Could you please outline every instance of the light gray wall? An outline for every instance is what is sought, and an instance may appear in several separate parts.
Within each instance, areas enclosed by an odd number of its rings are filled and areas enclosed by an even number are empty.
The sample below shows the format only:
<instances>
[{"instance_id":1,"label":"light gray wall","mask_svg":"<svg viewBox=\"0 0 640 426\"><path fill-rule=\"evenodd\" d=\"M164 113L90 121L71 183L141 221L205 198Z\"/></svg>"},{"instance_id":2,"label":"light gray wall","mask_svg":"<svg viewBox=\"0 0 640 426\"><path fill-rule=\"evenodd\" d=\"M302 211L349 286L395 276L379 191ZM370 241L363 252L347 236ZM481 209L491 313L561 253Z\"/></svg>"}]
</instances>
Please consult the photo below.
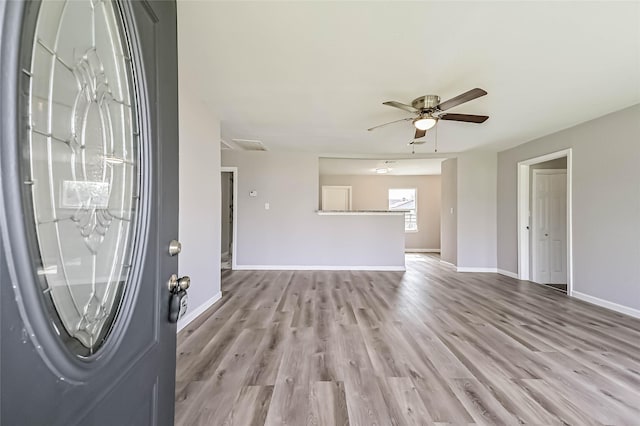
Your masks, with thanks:
<instances>
[{"instance_id":1,"label":"light gray wall","mask_svg":"<svg viewBox=\"0 0 640 426\"><path fill-rule=\"evenodd\" d=\"M497 225L496 220L496 205L497 155L493 152L472 152L461 154L457 160L457 200L458 207L457 222L457 267L462 268L496 268L497 251L496 234Z\"/></svg>"},{"instance_id":2,"label":"light gray wall","mask_svg":"<svg viewBox=\"0 0 640 426\"><path fill-rule=\"evenodd\" d=\"M567 157L562 157L556 159L550 160L543 162L531 165L530 170L531 173L530 178L532 177L533 173L532 171L536 169L567 169Z\"/></svg>"},{"instance_id":3,"label":"light gray wall","mask_svg":"<svg viewBox=\"0 0 640 426\"><path fill-rule=\"evenodd\" d=\"M441 187L441 260L457 265L457 214L458 210L457 205L457 159L447 159L442 164Z\"/></svg>"},{"instance_id":4,"label":"light gray wall","mask_svg":"<svg viewBox=\"0 0 640 426\"><path fill-rule=\"evenodd\" d=\"M238 167L238 182L237 265L242 266L376 266L404 267L404 219L403 215L385 216L322 216L317 214L319 180L318 157L312 154L238 151L223 151L222 165ZM251 190L257 191L257 197L248 196ZM265 210L265 203L270 203L270 210Z\"/></svg>"},{"instance_id":5,"label":"light gray wall","mask_svg":"<svg viewBox=\"0 0 640 426\"><path fill-rule=\"evenodd\" d=\"M232 172L222 172L221 175L221 253L224 253L230 250L231 230L231 218L232 186Z\"/></svg>"},{"instance_id":6,"label":"light gray wall","mask_svg":"<svg viewBox=\"0 0 640 426\"><path fill-rule=\"evenodd\" d=\"M182 244L182 251L179 257L179 276L190 275L189 302L187 315L210 301L220 292L220 147L219 143L220 133L219 122L209 114L206 105L198 100L181 78L179 88L179 131L180 143L178 165L179 169L179 240ZM178 325L179 330L185 324L182 319Z\"/></svg>"},{"instance_id":7,"label":"light gray wall","mask_svg":"<svg viewBox=\"0 0 640 426\"><path fill-rule=\"evenodd\" d=\"M195 62L188 54L200 54L190 47L196 42L193 33L187 30L189 23L179 2L177 6L178 20L179 136L180 140L179 158L175 159L179 172L179 239L182 244L182 251L178 258L179 265L177 273L181 276L187 275L191 277L187 315L178 322L178 330L185 326L188 320L193 318L193 314L212 302L220 293L220 122L203 100L201 88L196 85L190 75L194 70L183 65Z\"/></svg>"},{"instance_id":8,"label":"light gray wall","mask_svg":"<svg viewBox=\"0 0 640 426\"><path fill-rule=\"evenodd\" d=\"M418 231L405 233L405 249L440 249L440 207L441 199L440 176L435 175L409 176L371 175L320 175L320 193L323 185L343 185L352 187L352 210L388 210L388 190L394 188L416 188L418 205L417 211Z\"/></svg>"},{"instance_id":9,"label":"light gray wall","mask_svg":"<svg viewBox=\"0 0 640 426\"><path fill-rule=\"evenodd\" d=\"M498 268L517 273L517 162L568 148L573 148L572 166L573 172L573 245L574 291L636 309L640 308L640 206L640 104L617 112L541 138L499 153L498 159Z\"/></svg>"}]
</instances>

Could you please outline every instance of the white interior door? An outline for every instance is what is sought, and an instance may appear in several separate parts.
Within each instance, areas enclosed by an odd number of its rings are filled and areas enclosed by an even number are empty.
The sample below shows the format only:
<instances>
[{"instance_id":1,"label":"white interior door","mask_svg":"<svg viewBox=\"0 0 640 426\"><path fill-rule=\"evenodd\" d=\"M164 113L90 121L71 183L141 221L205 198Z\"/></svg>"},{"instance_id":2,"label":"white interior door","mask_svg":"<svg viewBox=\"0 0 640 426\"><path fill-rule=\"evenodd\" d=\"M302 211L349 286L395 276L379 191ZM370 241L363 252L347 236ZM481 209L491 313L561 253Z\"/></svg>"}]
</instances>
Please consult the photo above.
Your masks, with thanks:
<instances>
[{"instance_id":1,"label":"white interior door","mask_svg":"<svg viewBox=\"0 0 640 426\"><path fill-rule=\"evenodd\" d=\"M346 211L351 210L351 186L322 186L322 210L337 211Z\"/></svg>"},{"instance_id":2,"label":"white interior door","mask_svg":"<svg viewBox=\"0 0 640 426\"><path fill-rule=\"evenodd\" d=\"M533 212L532 216L533 232L533 248L532 252L533 280L538 283L548 284L567 284L567 277L566 266L567 210L566 202L567 180L566 170L534 170L533 177Z\"/></svg>"}]
</instances>

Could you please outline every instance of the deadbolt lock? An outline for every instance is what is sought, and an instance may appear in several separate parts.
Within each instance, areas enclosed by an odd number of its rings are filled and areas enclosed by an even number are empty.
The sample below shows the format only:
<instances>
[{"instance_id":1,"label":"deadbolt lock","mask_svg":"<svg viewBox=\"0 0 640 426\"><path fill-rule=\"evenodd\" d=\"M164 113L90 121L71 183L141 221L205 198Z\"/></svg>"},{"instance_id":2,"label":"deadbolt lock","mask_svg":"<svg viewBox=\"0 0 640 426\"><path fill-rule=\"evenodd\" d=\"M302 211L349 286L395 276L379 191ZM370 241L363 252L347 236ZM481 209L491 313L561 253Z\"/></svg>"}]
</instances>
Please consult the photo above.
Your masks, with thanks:
<instances>
[{"instance_id":1,"label":"deadbolt lock","mask_svg":"<svg viewBox=\"0 0 640 426\"><path fill-rule=\"evenodd\" d=\"M169 251L170 256L174 256L180 253L181 251L181 244L180 242L176 240L172 240L169 244L168 253Z\"/></svg>"}]
</instances>

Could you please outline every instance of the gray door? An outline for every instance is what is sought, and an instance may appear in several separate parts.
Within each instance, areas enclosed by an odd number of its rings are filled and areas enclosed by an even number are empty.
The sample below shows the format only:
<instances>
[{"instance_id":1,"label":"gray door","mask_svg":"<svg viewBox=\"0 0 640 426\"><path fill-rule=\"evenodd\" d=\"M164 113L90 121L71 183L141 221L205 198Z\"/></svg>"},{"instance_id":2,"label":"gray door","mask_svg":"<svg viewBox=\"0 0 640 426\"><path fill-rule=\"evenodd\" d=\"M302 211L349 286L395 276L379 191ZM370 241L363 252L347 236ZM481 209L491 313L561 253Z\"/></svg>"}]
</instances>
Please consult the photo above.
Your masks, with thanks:
<instances>
[{"instance_id":1,"label":"gray door","mask_svg":"<svg viewBox=\"0 0 640 426\"><path fill-rule=\"evenodd\" d=\"M0 2L0 281L0 334L1 425L173 425L174 401L176 328L170 318L170 303L176 299L167 288L168 278L177 271L177 257L169 255L169 247L178 230L178 171L176 9L173 1L50 0Z\"/></svg>"}]
</instances>

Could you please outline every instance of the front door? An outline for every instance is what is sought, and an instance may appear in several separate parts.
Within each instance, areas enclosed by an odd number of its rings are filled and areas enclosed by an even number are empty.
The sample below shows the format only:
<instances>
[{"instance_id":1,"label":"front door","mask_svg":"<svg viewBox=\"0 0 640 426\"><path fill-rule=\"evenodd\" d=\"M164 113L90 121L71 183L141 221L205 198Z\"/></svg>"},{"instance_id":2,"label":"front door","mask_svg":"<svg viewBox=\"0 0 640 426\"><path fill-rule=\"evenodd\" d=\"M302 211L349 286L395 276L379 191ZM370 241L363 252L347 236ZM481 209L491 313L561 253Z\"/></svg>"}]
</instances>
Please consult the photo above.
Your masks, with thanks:
<instances>
[{"instance_id":1,"label":"front door","mask_svg":"<svg viewBox=\"0 0 640 426\"><path fill-rule=\"evenodd\" d=\"M167 280L177 269L176 244L170 244L178 232L178 169L176 7L173 1L40 0L0 2L0 286L0 379L0 423L8 425L173 425L176 327L170 319L170 305L178 297L167 289Z\"/></svg>"}]
</instances>

